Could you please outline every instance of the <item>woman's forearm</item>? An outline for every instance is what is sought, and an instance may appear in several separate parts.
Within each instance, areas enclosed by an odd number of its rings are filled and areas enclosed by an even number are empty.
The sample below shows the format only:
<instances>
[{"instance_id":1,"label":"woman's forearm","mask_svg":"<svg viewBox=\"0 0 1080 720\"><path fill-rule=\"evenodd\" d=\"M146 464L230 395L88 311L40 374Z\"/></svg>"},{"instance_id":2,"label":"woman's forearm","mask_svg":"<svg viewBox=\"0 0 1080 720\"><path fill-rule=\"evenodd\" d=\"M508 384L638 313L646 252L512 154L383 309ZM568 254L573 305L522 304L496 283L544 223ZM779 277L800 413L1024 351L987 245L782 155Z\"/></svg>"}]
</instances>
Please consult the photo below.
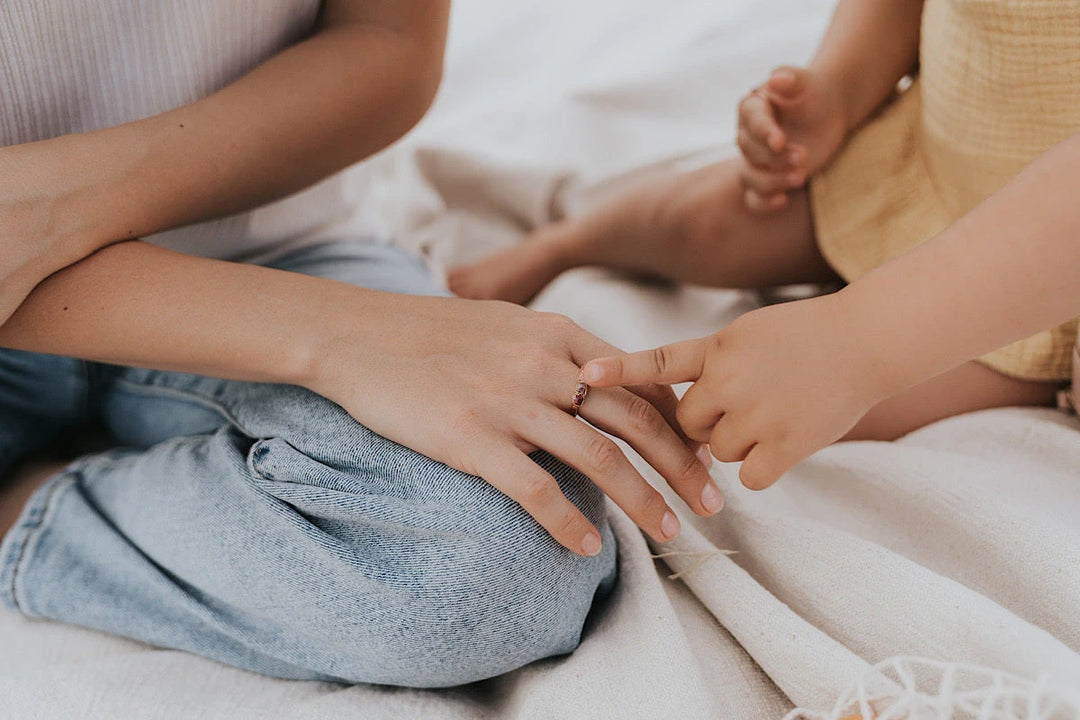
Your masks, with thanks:
<instances>
[{"instance_id":1,"label":"woman's forearm","mask_svg":"<svg viewBox=\"0 0 1080 720\"><path fill-rule=\"evenodd\" d=\"M861 124L894 92L897 82L917 66L923 0L841 0L811 66L813 70L831 78L844 94L848 131Z\"/></svg>"},{"instance_id":2,"label":"woman's forearm","mask_svg":"<svg viewBox=\"0 0 1080 720\"><path fill-rule=\"evenodd\" d=\"M249 209L292 193L387 146L417 122L431 102L440 79L448 0L399 0L395 2L327 0L318 31L211 96L163 114L111 128L0 149L0 227L7 243L29 255L44 254L34 262L35 281L107 244ZM0 273L14 271L0 263Z\"/></svg>"},{"instance_id":3,"label":"woman's forearm","mask_svg":"<svg viewBox=\"0 0 1080 720\"><path fill-rule=\"evenodd\" d=\"M873 349L884 387L895 392L990 351L1080 315L1080 206L1073 197L1080 182L1080 134L1052 148L977 208L936 237L903 256L875 270L841 292L856 320L854 330L867 339L865 344Z\"/></svg>"},{"instance_id":4,"label":"woman's forearm","mask_svg":"<svg viewBox=\"0 0 1080 720\"><path fill-rule=\"evenodd\" d=\"M312 374L323 342L342 324L360 325L388 315L386 294L318 278L266 268L192 257L134 241L114 244L49 277L35 289L0 330L0 347L71 356L96 361L203 374L240 380L305 384Z\"/></svg>"}]
</instances>

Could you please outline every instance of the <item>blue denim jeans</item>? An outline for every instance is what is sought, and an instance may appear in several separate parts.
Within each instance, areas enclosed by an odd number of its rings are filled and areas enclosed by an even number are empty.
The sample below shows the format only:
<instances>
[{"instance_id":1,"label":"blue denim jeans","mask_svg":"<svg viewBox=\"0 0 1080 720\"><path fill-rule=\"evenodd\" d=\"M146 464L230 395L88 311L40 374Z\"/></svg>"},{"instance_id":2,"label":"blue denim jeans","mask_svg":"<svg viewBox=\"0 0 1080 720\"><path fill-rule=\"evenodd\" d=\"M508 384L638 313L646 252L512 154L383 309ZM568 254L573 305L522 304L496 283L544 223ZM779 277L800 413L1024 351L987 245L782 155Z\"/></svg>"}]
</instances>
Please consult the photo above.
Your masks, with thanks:
<instances>
[{"instance_id":1,"label":"blue denim jeans","mask_svg":"<svg viewBox=\"0 0 1080 720\"><path fill-rule=\"evenodd\" d=\"M582 558L563 549L517 505L484 482L376 435L335 404L300 387L240 382L115 366L5 350L0 352L0 473L24 456L50 445L61 432L91 421L102 424L117 448L79 458L37 491L0 547L0 599L28 616L63 621L205 656L260 673L281 677L428 687L452 686L487 678L577 647L589 607L615 582L615 541L605 518L603 498L588 479L540 451L532 458L556 477L565 493L603 533L604 551L595 558ZM274 264L280 268L400 293L437 294L421 264L386 246L337 243L300 250Z\"/></svg>"}]
</instances>

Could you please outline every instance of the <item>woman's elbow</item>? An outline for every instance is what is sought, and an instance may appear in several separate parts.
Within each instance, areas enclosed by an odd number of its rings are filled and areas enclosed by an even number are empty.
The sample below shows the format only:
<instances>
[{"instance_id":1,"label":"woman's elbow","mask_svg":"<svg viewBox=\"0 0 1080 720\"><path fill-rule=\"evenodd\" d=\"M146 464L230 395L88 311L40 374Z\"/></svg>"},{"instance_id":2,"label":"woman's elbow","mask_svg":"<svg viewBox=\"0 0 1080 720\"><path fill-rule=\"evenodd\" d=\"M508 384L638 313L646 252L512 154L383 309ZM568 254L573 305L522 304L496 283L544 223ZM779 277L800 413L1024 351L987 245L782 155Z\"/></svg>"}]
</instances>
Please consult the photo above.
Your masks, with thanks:
<instances>
[{"instance_id":1,"label":"woman's elbow","mask_svg":"<svg viewBox=\"0 0 1080 720\"><path fill-rule=\"evenodd\" d=\"M436 98L442 82L444 65L442 52L431 49L421 49L409 54L416 57L407 70L409 76L404 84L402 118L406 126L401 134L404 134L418 123L428 112Z\"/></svg>"},{"instance_id":2,"label":"woman's elbow","mask_svg":"<svg viewBox=\"0 0 1080 720\"><path fill-rule=\"evenodd\" d=\"M383 88L376 96L367 95L363 102L364 108L350 118L341 130L354 141L353 151L354 160L360 160L394 143L404 136L420 122L433 104L442 81L443 69L442 56L429 49L404 47L393 54L393 59L385 71Z\"/></svg>"}]
</instances>

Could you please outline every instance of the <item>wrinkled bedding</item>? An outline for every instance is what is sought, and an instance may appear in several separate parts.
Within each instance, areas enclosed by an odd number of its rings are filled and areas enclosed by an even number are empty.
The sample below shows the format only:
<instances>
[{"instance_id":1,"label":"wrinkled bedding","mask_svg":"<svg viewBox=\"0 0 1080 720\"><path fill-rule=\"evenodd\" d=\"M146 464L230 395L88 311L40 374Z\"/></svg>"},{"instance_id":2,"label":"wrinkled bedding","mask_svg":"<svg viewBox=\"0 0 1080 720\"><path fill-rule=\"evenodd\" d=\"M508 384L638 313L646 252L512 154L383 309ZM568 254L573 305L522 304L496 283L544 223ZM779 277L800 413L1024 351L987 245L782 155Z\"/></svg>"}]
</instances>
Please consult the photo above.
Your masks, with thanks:
<instances>
[{"instance_id":1,"label":"wrinkled bedding","mask_svg":"<svg viewBox=\"0 0 1080 720\"><path fill-rule=\"evenodd\" d=\"M798 466L778 486L757 495L739 487L733 465L714 470L727 498L727 508L712 520L683 513L684 534L674 543L655 548L613 507L622 578L614 597L593 615L578 652L465 688L436 692L279 681L239 671L196 657L0 611L0 717L121 719L349 718L780 718L796 707L834 717L857 711L859 693L879 698L877 709L903 701L914 717L1000 694L1037 700L988 717L1033 717L1054 702L1061 718L1080 714L1080 625L1080 423L1051 410L1002 409L949 419L893 443L854 443L830 447ZM686 0L661 6L647 0L457 0L446 81L432 113L409 138L350 173L346 187L358 210L348 224L323 231L385 238L426 256L435 271L517 241L536 224L580 210L642 174L666 167L690 167L731 153L735 102L775 64L808 59L829 15L829 0ZM648 285L587 268L564 275L534 302L538 309L562 312L619 347L637 349L713 331L754 305L754 297L733 292ZM945 697L938 707L905 690L921 683L927 698Z\"/></svg>"}]
</instances>

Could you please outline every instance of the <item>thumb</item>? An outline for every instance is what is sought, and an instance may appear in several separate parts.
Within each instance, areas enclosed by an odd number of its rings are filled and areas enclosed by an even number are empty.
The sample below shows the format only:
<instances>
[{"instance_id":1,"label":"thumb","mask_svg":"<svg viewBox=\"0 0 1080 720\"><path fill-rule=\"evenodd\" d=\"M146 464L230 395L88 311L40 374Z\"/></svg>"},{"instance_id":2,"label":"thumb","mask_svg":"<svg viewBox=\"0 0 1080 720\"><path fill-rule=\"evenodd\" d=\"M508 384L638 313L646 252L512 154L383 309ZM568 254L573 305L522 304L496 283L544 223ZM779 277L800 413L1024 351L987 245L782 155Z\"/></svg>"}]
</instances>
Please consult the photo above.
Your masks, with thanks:
<instances>
[{"instance_id":1,"label":"thumb","mask_svg":"<svg viewBox=\"0 0 1080 720\"><path fill-rule=\"evenodd\" d=\"M703 371L705 356L705 340L689 340L645 351L592 360L583 367L583 378L589 385L601 387L654 384L670 384L697 380Z\"/></svg>"},{"instance_id":2,"label":"thumb","mask_svg":"<svg viewBox=\"0 0 1080 720\"><path fill-rule=\"evenodd\" d=\"M780 101L791 101L796 99L805 89L808 83L809 74L806 69L788 66L783 66L774 70L766 83L766 87L772 97Z\"/></svg>"}]
</instances>

